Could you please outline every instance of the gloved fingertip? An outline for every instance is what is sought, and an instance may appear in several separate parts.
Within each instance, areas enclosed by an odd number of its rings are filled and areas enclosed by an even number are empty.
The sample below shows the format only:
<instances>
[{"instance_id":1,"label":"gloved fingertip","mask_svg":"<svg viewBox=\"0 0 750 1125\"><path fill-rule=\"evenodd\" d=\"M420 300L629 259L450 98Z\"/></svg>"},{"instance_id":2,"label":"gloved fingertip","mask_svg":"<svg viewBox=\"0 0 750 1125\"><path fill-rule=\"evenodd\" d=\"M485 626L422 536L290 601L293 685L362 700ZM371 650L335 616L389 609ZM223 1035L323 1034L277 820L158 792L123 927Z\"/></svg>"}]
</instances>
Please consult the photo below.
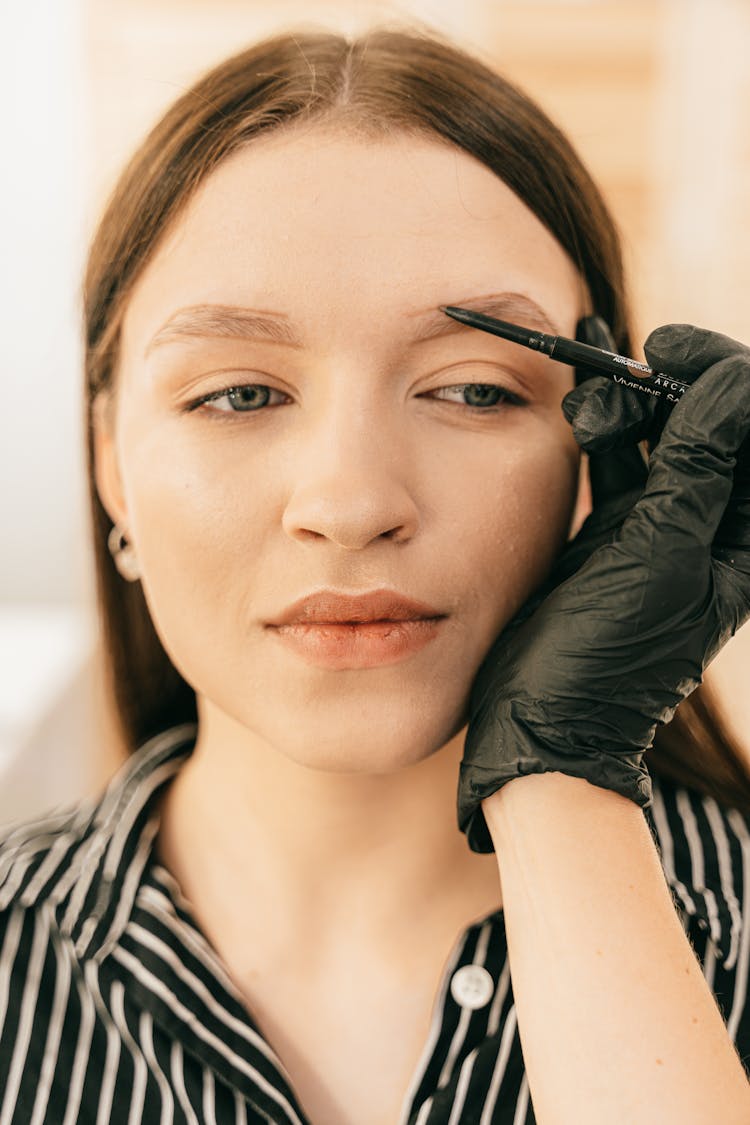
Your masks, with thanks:
<instances>
[{"instance_id":1,"label":"gloved fingertip","mask_svg":"<svg viewBox=\"0 0 750 1125\"><path fill-rule=\"evenodd\" d=\"M571 425L577 443L589 453L599 453L641 440L651 426L651 401L633 395L600 376L594 384L592 380L568 393L562 401L563 413Z\"/></svg>"},{"instance_id":2,"label":"gloved fingertip","mask_svg":"<svg viewBox=\"0 0 750 1125\"><path fill-rule=\"evenodd\" d=\"M676 378L692 382L705 371L722 360L734 357L744 368L750 359L750 347L724 334L688 324L668 324L655 329L647 338L644 344L644 351L648 364L656 370L662 370Z\"/></svg>"},{"instance_id":3,"label":"gloved fingertip","mask_svg":"<svg viewBox=\"0 0 750 1125\"><path fill-rule=\"evenodd\" d=\"M572 424L576 415L580 409L581 403L578 399L570 398L575 392L570 392L563 399L561 405L562 412L567 421Z\"/></svg>"},{"instance_id":4,"label":"gloved fingertip","mask_svg":"<svg viewBox=\"0 0 750 1125\"><path fill-rule=\"evenodd\" d=\"M684 364L688 359L695 347L696 337L703 331L690 324L676 323L659 326L650 333L644 343L644 352L650 365L657 366L661 362L666 364L670 362Z\"/></svg>"},{"instance_id":5,"label":"gloved fingertip","mask_svg":"<svg viewBox=\"0 0 750 1125\"><path fill-rule=\"evenodd\" d=\"M571 426L577 444L587 451L592 447L599 449L606 448L609 441L614 435L614 429L610 425L611 420L607 416L597 396L593 395L574 397L575 390L563 399L562 408L564 415Z\"/></svg>"}]
</instances>

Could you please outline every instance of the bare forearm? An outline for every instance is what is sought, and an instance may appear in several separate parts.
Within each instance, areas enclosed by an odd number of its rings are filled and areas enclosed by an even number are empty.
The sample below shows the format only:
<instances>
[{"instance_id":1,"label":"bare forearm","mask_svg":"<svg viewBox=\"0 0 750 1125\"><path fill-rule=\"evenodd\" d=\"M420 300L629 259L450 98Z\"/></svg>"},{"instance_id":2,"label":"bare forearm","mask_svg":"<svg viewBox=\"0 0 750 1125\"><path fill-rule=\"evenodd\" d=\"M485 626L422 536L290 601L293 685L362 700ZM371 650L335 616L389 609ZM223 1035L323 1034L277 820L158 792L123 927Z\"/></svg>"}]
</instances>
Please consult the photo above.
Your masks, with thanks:
<instances>
[{"instance_id":1,"label":"bare forearm","mask_svg":"<svg viewBox=\"0 0 750 1125\"><path fill-rule=\"evenodd\" d=\"M699 1125L720 1119L724 1125L743 1125L750 1120L750 1085L699 963L679 922L648 826L640 807L618 794L562 774L551 773L514 779L481 804L498 857L511 971L520 1035L538 1125L600 1125L603 1121L641 1125Z\"/></svg>"}]
</instances>

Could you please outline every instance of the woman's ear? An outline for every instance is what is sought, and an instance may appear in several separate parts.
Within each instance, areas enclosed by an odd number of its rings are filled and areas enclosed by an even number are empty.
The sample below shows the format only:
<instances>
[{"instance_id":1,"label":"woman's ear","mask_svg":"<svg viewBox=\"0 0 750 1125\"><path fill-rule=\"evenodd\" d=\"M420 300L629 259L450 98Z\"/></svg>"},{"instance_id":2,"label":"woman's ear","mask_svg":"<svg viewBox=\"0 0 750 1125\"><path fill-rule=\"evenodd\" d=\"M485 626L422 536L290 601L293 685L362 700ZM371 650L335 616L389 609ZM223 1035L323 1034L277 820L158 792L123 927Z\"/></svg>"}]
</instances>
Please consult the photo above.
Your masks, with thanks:
<instances>
[{"instance_id":1,"label":"woman's ear","mask_svg":"<svg viewBox=\"0 0 750 1125\"><path fill-rule=\"evenodd\" d=\"M572 540L578 532L583 523L592 510L592 495L588 455L583 451L580 456L577 496L575 506L571 518L568 535L568 540Z\"/></svg>"},{"instance_id":2,"label":"woman's ear","mask_svg":"<svg viewBox=\"0 0 750 1125\"><path fill-rule=\"evenodd\" d=\"M92 416L95 483L100 500L113 523L125 527L129 524L116 447L113 403L108 392L99 392L92 405Z\"/></svg>"}]
</instances>

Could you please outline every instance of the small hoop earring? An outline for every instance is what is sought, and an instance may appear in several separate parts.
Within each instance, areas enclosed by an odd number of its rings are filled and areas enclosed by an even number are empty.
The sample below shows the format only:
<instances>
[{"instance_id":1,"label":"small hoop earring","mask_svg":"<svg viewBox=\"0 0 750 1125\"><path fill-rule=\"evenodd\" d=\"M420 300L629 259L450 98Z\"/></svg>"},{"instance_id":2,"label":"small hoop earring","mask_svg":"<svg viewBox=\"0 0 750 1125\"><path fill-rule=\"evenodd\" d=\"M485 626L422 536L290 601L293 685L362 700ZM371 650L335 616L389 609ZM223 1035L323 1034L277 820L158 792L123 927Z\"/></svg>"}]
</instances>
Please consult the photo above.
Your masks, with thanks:
<instances>
[{"instance_id":1,"label":"small hoop earring","mask_svg":"<svg viewBox=\"0 0 750 1125\"><path fill-rule=\"evenodd\" d=\"M124 531L119 525L114 525L111 530L108 537L108 548L113 557L116 566L121 576L126 580L132 582L138 580L140 576L140 570L134 548L128 541Z\"/></svg>"}]
</instances>

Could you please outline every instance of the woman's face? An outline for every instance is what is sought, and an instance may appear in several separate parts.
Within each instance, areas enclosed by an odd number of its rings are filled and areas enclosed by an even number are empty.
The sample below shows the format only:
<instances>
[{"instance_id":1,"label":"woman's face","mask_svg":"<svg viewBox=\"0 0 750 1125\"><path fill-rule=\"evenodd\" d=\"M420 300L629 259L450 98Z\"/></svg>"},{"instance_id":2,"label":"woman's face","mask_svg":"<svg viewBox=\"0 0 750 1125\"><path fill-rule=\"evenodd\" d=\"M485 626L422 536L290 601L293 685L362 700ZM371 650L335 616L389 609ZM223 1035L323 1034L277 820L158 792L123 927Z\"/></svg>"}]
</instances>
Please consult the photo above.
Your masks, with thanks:
<instances>
[{"instance_id":1,"label":"woman's face","mask_svg":"<svg viewBox=\"0 0 750 1125\"><path fill-rule=\"evenodd\" d=\"M97 422L97 483L104 504L135 545L147 602L163 646L204 707L214 708L291 759L320 768L381 772L423 759L462 730L472 678L499 631L545 575L568 533L578 478L578 450L559 404L574 382L570 367L455 322L437 310L445 304L479 307L489 294L498 300L496 316L573 335L586 298L583 284L562 248L511 190L477 160L449 145L402 136L371 142L320 128L263 137L226 160L208 179L140 277L124 318L115 423ZM353 593L387 587L430 604L446 616L429 645L400 659L370 667L323 668L291 650L267 624L298 598L324 587ZM273 320L271 335L244 337L209 305L259 312ZM181 310L205 307L191 325ZM222 392L245 383L252 389L230 395Z\"/></svg>"}]
</instances>

